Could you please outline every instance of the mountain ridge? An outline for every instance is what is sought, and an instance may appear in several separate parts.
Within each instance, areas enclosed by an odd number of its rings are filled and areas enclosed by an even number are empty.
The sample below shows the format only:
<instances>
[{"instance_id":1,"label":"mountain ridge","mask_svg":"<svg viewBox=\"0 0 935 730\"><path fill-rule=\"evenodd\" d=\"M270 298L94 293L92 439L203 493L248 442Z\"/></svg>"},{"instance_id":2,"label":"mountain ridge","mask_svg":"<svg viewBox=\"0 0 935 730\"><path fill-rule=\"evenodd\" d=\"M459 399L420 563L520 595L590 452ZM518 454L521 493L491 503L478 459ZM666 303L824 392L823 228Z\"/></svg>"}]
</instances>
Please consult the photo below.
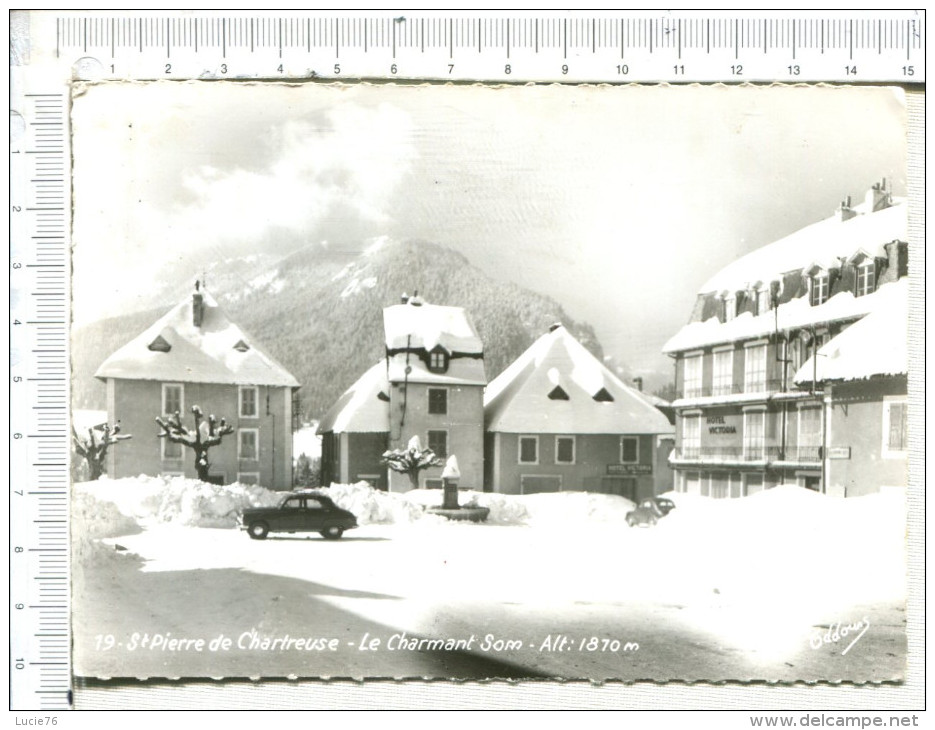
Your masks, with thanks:
<instances>
[{"instance_id":1,"label":"mountain ridge","mask_svg":"<svg viewBox=\"0 0 935 730\"><path fill-rule=\"evenodd\" d=\"M222 265L215 265L210 281L224 283L209 289L229 316L299 380L302 419L319 418L349 385L384 354L382 308L397 303L402 293L418 293L429 303L465 307L485 345L485 363L490 381L558 320L600 360L604 353L591 325L573 320L554 299L511 283L494 280L471 263L463 254L425 240L394 241L384 237L370 241L359 253L352 250L331 250L324 244L310 244L245 277L240 263L236 263L236 276L225 276ZM92 375L107 356L145 329L175 302L162 308L108 318L76 329L73 338L73 402L76 408L104 408L104 388Z\"/></svg>"}]
</instances>

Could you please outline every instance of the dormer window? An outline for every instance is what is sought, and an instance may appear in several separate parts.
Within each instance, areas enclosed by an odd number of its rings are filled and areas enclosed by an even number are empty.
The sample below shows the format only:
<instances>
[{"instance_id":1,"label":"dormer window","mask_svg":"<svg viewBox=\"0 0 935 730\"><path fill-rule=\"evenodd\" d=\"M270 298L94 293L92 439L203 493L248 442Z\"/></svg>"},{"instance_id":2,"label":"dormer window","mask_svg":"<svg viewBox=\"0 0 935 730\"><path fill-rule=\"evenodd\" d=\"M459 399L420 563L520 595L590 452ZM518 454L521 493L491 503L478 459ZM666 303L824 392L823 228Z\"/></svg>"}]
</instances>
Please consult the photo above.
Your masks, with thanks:
<instances>
[{"instance_id":1,"label":"dormer window","mask_svg":"<svg viewBox=\"0 0 935 730\"><path fill-rule=\"evenodd\" d=\"M593 400L600 402L610 402L614 401L613 396L605 389L607 388L601 387L593 396Z\"/></svg>"},{"instance_id":2,"label":"dormer window","mask_svg":"<svg viewBox=\"0 0 935 730\"><path fill-rule=\"evenodd\" d=\"M870 258L864 258L857 266L856 287L855 296L860 297L874 292L875 287L875 262Z\"/></svg>"},{"instance_id":3,"label":"dormer window","mask_svg":"<svg viewBox=\"0 0 935 730\"><path fill-rule=\"evenodd\" d=\"M148 346L148 350L153 351L166 353L171 350L171 345L159 334Z\"/></svg>"},{"instance_id":4,"label":"dormer window","mask_svg":"<svg viewBox=\"0 0 935 730\"><path fill-rule=\"evenodd\" d=\"M552 400L570 400L569 396L565 390L559 385L557 385L548 393L548 398Z\"/></svg>"},{"instance_id":5,"label":"dormer window","mask_svg":"<svg viewBox=\"0 0 935 730\"><path fill-rule=\"evenodd\" d=\"M245 340L240 340L234 345L234 349L240 352L247 352L251 347L243 341Z\"/></svg>"},{"instance_id":6,"label":"dormer window","mask_svg":"<svg viewBox=\"0 0 935 730\"><path fill-rule=\"evenodd\" d=\"M819 306L827 301L829 292L829 277L827 271L818 269L809 277L810 299L811 306Z\"/></svg>"},{"instance_id":7,"label":"dormer window","mask_svg":"<svg viewBox=\"0 0 935 730\"><path fill-rule=\"evenodd\" d=\"M449 358L448 354L444 349L437 347L430 352L429 355L428 370L434 373L443 373L447 371L449 362Z\"/></svg>"},{"instance_id":8,"label":"dormer window","mask_svg":"<svg viewBox=\"0 0 935 730\"><path fill-rule=\"evenodd\" d=\"M732 320L736 317L737 305L736 295L733 293L724 294L723 300L724 316L724 321L728 322Z\"/></svg>"},{"instance_id":9,"label":"dormer window","mask_svg":"<svg viewBox=\"0 0 935 730\"><path fill-rule=\"evenodd\" d=\"M766 314L770 309L770 292L768 286L764 286L756 292L757 310L757 314L760 315Z\"/></svg>"}]
</instances>

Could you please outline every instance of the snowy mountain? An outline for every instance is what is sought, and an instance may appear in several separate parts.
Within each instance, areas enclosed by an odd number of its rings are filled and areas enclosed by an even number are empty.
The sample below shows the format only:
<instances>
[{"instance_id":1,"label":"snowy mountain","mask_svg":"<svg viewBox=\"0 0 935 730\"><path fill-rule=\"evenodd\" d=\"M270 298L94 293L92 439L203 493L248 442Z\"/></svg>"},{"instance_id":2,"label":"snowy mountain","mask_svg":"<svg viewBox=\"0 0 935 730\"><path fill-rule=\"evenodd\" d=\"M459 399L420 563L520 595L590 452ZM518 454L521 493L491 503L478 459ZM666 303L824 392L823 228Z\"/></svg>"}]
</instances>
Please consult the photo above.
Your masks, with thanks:
<instances>
[{"instance_id":1,"label":"snowy mountain","mask_svg":"<svg viewBox=\"0 0 935 730\"><path fill-rule=\"evenodd\" d=\"M302 418L318 418L349 385L383 355L382 308L398 302L401 293L418 291L430 303L465 307L485 344L486 372L492 380L554 323L561 320L575 337L600 359L604 354L591 326L571 320L560 305L551 298L487 276L459 253L434 244L414 241L400 242L380 237L358 250L336 250L324 244L313 244L275 262L257 258L252 269L244 259L232 260L228 266L216 264L208 274L208 287L230 318L253 336L302 383ZM190 290L190 282L185 280L183 289L166 301L163 310L122 315L76 329L72 347L74 367L74 400L77 408L104 408L104 388L93 381L93 372L109 354L151 324Z\"/></svg>"}]
</instances>

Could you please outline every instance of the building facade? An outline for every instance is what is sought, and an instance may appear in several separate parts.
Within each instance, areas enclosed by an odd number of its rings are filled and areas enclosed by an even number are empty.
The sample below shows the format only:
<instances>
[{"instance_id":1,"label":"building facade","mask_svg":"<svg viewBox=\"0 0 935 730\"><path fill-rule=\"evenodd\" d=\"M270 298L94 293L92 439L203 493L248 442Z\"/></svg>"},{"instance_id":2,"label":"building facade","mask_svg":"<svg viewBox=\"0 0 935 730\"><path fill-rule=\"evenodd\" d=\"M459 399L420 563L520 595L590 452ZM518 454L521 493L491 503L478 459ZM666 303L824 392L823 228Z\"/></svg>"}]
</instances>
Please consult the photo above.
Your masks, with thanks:
<instances>
[{"instance_id":1,"label":"building facade","mask_svg":"<svg viewBox=\"0 0 935 730\"><path fill-rule=\"evenodd\" d=\"M586 491L620 495L635 501L671 489L671 472L667 463L675 431L664 414L638 390L625 385L587 350L561 325L556 325L488 385L484 403L485 435L485 483L495 492L518 494L565 491Z\"/></svg>"},{"instance_id":2,"label":"building facade","mask_svg":"<svg viewBox=\"0 0 935 730\"><path fill-rule=\"evenodd\" d=\"M408 476L387 470L379 461L385 450L405 448L414 435L444 461L450 455L456 455L461 470L461 488L483 490L483 394L486 381L483 344L464 308L428 304L419 296L404 297L402 303L384 309L385 357L352 386L327 413L317 431L323 437L322 482L366 480L378 488L404 492L412 488ZM420 475L421 488L440 487L442 467L426 469Z\"/></svg>"},{"instance_id":3,"label":"building facade","mask_svg":"<svg viewBox=\"0 0 935 730\"><path fill-rule=\"evenodd\" d=\"M858 322L888 301L903 284L908 270L905 202L893 199L884 182L873 187L859 206L846 199L834 215L747 255L720 271L701 288L691 319L663 348L674 359L676 386L676 446L671 458L676 490L720 498L746 496L783 482L825 492L834 481L829 464L831 459L828 440L830 423L827 399L831 397L821 373L822 352ZM868 399L879 385L862 382L836 388L841 398L850 387ZM850 449L879 456L880 444L857 447L855 442ZM885 387L900 388L896 381Z\"/></svg>"},{"instance_id":4,"label":"building facade","mask_svg":"<svg viewBox=\"0 0 935 730\"><path fill-rule=\"evenodd\" d=\"M120 422L122 431L134 437L108 453L108 473L113 479L143 474L196 477L193 451L159 436L154 418L179 415L184 426L193 427L192 407L198 405L207 416L212 414L232 425L235 431L209 452L212 482L258 484L281 491L292 487L292 447L294 394L299 384L294 378L227 317L207 291L200 289L107 359L94 375L106 383L108 422Z\"/></svg>"}]
</instances>

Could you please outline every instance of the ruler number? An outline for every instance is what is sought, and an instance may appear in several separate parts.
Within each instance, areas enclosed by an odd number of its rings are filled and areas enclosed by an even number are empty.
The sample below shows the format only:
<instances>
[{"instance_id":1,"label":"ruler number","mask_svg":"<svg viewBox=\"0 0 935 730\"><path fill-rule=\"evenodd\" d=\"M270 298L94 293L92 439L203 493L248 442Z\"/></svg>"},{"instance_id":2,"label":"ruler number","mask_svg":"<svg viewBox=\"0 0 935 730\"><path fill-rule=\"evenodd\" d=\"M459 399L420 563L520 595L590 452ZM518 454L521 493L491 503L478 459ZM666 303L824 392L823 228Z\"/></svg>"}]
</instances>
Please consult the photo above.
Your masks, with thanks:
<instances>
[{"instance_id":1,"label":"ruler number","mask_svg":"<svg viewBox=\"0 0 935 730\"><path fill-rule=\"evenodd\" d=\"M451 75L453 71L454 67L454 64L450 63L448 65L447 63L448 68L448 72L450 76Z\"/></svg>"},{"instance_id":2,"label":"ruler number","mask_svg":"<svg viewBox=\"0 0 935 730\"><path fill-rule=\"evenodd\" d=\"M622 65L617 65L616 67L618 75L628 75L629 71L628 65L624 64Z\"/></svg>"},{"instance_id":3,"label":"ruler number","mask_svg":"<svg viewBox=\"0 0 935 730\"><path fill-rule=\"evenodd\" d=\"M791 65L787 67L787 69L789 75L797 76L800 75L800 65Z\"/></svg>"},{"instance_id":4,"label":"ruler number","mask_svg":"<svg viewBox=\"0 0 935 730\"><path fill-rule=\"evenodd\" d=\"M15 669L20 670L26 669L25 668L25 660L21 658L13 660L15 661Z\"/></svg>"},{"instance_id":5,"label":"ruler number","mask_svg":"<svg viewBox=\"0 0 935 730\"><path fill-rule=\"evenodd\" d=\"M567 64L564 64L562 67L562 73L563 75L567 75L569 71L569 68Z\"/></svg>"},{"instance_id":6,"label":"ruler number","mask_svg":"<svg viewBox=\"0 0 935 730\"><path fill-rule=\"evenodd\" d=\"M22 376L13 376L12 380L13 380L14 383L21 383L23 379Z\"/></svg>"},{"instance_id":7,"label":"ruler number","mask_svg":"<svg viewBox=\"0 0 935 730\"><path fill-rule=\"evenodd\" d=\"M512 72L511 66L510 64L506 64L504 68L504 73L509 76Z\"/></svg>"},{"instance_id":8,"label":"ruler number","mask_svg":"<svg viewBox=\"0 0 935 730\"><path fill-rule=\"evenodd\" d=\"M730 66L732 75L743 75L743 66L740 64Z\"/></svg>"},{"instance_id":9,"label":"ruler number","mask_svg":"<svg viewBox=\"0 0 935 730\"><path fill-rule=\"evenodd\" d=\"M171 67L172 69L171 63L166 63L165 65L165 69L164 73L167 74L171 74Z\"/></svg>"},{"instance_id":10,"label":"ruler number","mask_svg":"<svg viewBox=\"0 0 935 730\"><path fill-rule=\"evenodd\" d=\"M14 552L17 553L22 553L24 550L24 548L20 546L16 546L14 549Z\"/></svg>"},{"instance_id":11,"label":"ruler number","mask_svg":"<svg viewBox=\"0 0 935 730\"><path fill-rule=\"evenodd\" d=\"M857 69L856 65L852 66L845 66L845 74L848 75L856 75L857 73Z\"/></svg>"},{"instance_id":12,"label":"ruler number","mask_svg":"<svg viewBox=\"0 0 935 730\"><path fill-rule=\"evenodd\" d=\"M23 603L16 603L14 607L18 610L23 610L25 607Z\"/></svg>"},{"instance_id":13,"label":"ruler number","mask_svg":"<svg viewBox=\"0 0 935 730\"><path fill-rule=\"evenodd\" d=\"M907 76L913 76L914 74L914 67L912 66L903 66L902 69L902 73Z\"/></svg>"},{"instance_id":14,"label":"ruler number","mask_svg":"<svg viewBox=\"0 0 935 730\"><path fill-rule=\"evenodd\" d=\"M396 64L392 64L390 68L391 74L396 75L398 71L398 68Z\"/></svg>"},{"instance_id":15,"label":"ruler number","mask_svg":"<svg viewBox=\"0 0 935 730\"><path fill-rule=\"evenodd\" d=\"M12 262L11 266L13 270L17 270L22 268L22 264L19 262Z\"/></svg>"},{"instance_id":16,"label":"ruler number","mask_svg":"<svg viewBox=\"0 0 935 730\"><path fill-rule=\"evenodd\" d=\"M18 432L13 434L13 439L15 440L19 440L23 438L23 434Z\"/></svg>"},{"instance_id":17,"label":"ruler number","mask_svg":"<svg viewBox=\"0 0 935 730\"><path fill-rule=\"evenodd\" d=\"M684 65L679 64L674 66L673 67L673 71L676 76L680 75L684 75L685 71Z\"/></svg>"},{"instance_id":18,"label":"ruler number","mask_svg":"<svg viewBox=\"0 0 935 730\"><path fill-rule=\"evenodd\" d=\"M281 64L277 67L277 71L280 73L284 73L284 69L282 64Z\"/></svg>"},{"instance_id":19,"label":"ruler number","mask_svg":"<svg viewBox=\"0 0 935 730\"><path fill-rule=\"evenodd\" d=\"M341 72L340 64L335 63L334 66L333 73L338 76Z\"/></svg>"},{"instance_id":20,"label":"ruler number","mask_svg":"<svg viewBox=\"0 0 935 730\"><path fill-rule=\"evenodd\" d=\"M228 70L228 67L226 63L222 63L220 66L220 73L223 74L227 74Z\"/></svg>"},{"instance_id":21,"label":"ruler number","mask_svg":"<svg viewBox=\"0 0 935 730\"><path fill-rule=\"evenodd\" d=\"M13 212L17 213L22 211L22 210L21 206L17 205L12 205L11 208L12 212ZM904 74L905 72L905 67L904 69Z\"/></svg>"}]
</instances>

